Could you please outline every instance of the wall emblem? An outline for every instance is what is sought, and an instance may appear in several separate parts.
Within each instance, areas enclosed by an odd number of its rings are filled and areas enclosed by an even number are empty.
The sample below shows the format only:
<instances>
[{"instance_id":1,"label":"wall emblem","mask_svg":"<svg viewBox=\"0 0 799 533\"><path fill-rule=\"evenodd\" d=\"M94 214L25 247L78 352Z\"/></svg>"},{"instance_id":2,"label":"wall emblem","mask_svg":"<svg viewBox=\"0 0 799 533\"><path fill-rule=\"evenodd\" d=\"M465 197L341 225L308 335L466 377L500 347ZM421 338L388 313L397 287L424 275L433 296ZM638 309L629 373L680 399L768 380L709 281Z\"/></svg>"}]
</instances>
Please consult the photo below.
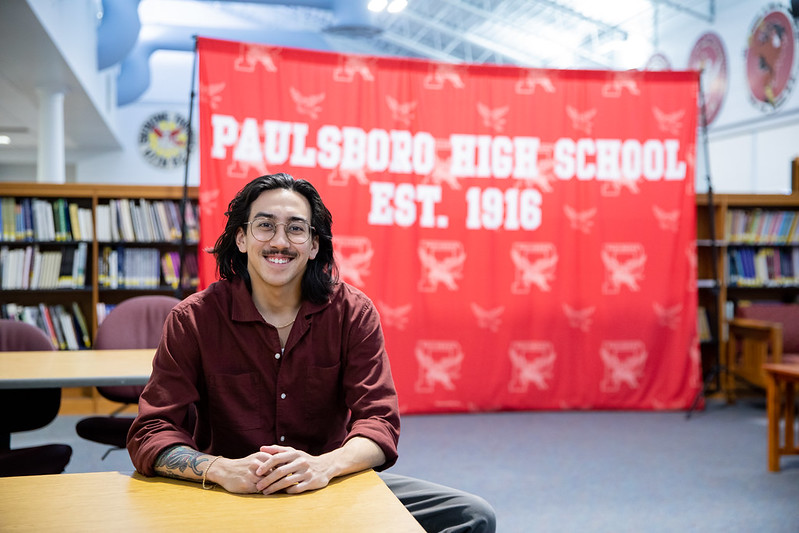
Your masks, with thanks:
<instances>
[{"instance_id":1,"label":"wall emblem","mask_svg":"<svg viewBox=\"0 0 799 533\"><path fill-rule=\"evenodd\" d=\"M140 130L138 141L139 150L143 158L153 166L163 169L172 169L184 166L187 159L187 150L190 125L187 119L178 113L165 111L153 114L145 121Z\"/></svg>"},{"instance_id":2,"label":"wall emblem","mask_svg":"<svg viewBox=\"0 0 799 533\"><path fill-rule=\"evenodd\" d=\"M786 101L794 83L795 75L796 52L795 45L796 31L791 17L786 8L777 4L770 4L764 13L757 17L749 32L745 54L745 67L750 99L754 105L762 111L770 111L778 108Z\"/></svg>"},{"instance_id":3,"label":"wall emblem","mask_svg":"<svg viewBox=\"0 0 799 533\"><path fill-rule=\"evenodd\" d=\"M709 32L702 35L695 44L690 54L687 67L692 70L697 70L701 72L701 88L703 93L705 105L705 118L708 125L712 123L719 113L726 94L728 82L727 61L726 53L721 38L714 33Z\"/></svg>"}]
</instances>

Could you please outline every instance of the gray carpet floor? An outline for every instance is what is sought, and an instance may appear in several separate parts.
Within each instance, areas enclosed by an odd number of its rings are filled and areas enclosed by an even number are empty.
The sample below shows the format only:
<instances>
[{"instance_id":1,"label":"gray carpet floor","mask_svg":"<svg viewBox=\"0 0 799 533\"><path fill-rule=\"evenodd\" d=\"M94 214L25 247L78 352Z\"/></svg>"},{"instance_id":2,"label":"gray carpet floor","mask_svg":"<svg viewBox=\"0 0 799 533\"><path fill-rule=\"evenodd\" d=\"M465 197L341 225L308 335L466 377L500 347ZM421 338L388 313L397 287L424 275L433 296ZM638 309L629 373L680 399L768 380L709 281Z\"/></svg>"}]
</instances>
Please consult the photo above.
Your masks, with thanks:
<instances>
[{"instance_id":1,"label":"gray carpet floor","mask_svg":"<svg viewBox=\"0 0 799 533\"><path fill-rule=\"evenodd\" d=\"M526 532L652 532L799 533L799 456L783 457L780 473L769 473L766 458L766 416L762 400L748 400L731 406L713 401L687 419L685 412L519 412L443 415L416 415L403 417L399 461L391 471L448 485L481 495L496 507L499 533ZM12 447L59 441L73 445L74 452L66 472L133 471L126 451L114 451L102 460L107 447L82 440L74 432L78 416L62 416L43 429L13 436Z\"/></svg>"}]
</instances>

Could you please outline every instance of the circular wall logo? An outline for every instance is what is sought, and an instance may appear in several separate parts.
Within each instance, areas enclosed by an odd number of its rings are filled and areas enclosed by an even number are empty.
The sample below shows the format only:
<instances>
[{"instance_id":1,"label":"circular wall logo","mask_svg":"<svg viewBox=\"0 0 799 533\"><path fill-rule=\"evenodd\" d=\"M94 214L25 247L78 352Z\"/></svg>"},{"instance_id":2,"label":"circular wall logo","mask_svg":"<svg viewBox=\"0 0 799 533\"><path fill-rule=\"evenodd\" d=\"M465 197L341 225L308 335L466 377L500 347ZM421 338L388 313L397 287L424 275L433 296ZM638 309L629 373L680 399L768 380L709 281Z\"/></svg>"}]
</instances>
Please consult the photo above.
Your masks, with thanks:
<instances>
[{"instance_id":1,"label":"circular wall logo","mask_svg":"<svg viewBox=\"0 0 799 533\"><path fill-rule=\"evenodd\" d=\"M692 70L697 70L701 72L701 85L705 106L705 114L706 124L712 123L719 113L726 94L728 84L727 61L726 53L721 38L715 33L709 32L700 36L689 55L688 68Z\"/></svg>"},{"instance_id":2,"label":"circular wall logo","mask_svg":"<svg viewBox=\"0 0 799 533\"><path fill-rule=\"evenodd\" d=\"M144 122L140 130L138 139L139 151L146 161L156 167L164 169L173 169L185 165L186 161L190 126L188 120L178 113L172 112L160 112L152 115Z\"/></svg>"},{"instance_id":3,"label":"circular wall logo","mask_svg":"<svg viewBox=\"0 0 799 533\"><path fill-rule=\"evenodd\" d=\"M771 111L777 109L787 98L794 83L796 55L795 42L796 31L791 17L786 8L777 4L770 4L761 15L756 18L749 32L745 54L745 67L750 99L754 105L762 111Z\"/></svg>"}]
</instances>

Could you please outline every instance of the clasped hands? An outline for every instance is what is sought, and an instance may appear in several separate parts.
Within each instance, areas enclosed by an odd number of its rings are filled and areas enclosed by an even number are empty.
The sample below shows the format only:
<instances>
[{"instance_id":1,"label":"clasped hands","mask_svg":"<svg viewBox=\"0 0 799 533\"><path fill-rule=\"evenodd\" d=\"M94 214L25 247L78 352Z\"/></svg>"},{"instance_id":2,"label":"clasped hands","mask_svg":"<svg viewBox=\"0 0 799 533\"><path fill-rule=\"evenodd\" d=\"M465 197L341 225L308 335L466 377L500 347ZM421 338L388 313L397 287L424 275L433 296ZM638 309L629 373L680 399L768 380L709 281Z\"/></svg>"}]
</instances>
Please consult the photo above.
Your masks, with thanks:
<instances>
[{"instance_id":1,"label":"clasped hands","mask_svg":"<svg viewBox=\"0 0 799 533\"><path fill-rule=\"evenodd\" d=\"M230 459L220 458L208 473L208 478L232 493L250 493L261 492L266 495L282 491L292 494L323 488L328 485L331 477L324 459L290 447L272 445L261 447L259 451L240 459Z\"/></svg>"}]
</instances>

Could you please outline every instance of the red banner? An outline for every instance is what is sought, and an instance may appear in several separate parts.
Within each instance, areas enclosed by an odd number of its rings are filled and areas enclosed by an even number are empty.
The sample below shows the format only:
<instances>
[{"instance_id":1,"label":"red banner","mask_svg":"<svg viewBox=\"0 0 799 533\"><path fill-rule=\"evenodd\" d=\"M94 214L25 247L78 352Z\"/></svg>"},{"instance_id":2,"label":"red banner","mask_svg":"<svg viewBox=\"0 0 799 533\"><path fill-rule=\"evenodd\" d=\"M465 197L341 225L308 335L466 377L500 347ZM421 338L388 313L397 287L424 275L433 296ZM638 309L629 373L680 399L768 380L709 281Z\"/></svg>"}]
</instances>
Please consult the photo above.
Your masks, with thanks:
<instances>
[{"instance_id":1,"label":"red banner","mask_svg":"<svg viewBox=\"0 0 799 533\"><path fill-rule=\"evenodd\" d=\"M531 409L687 409L701 385L697 322L694 173L698 80L696 72L625 72L544 70L335 54L206 39L200 41L201 248L210 247L223 229L226 204L245 183L259 175L284 171L315 184L333 215L334 246L342 280L365 290L379 309L403 413ZM214 257L202 254L201 286L214 281Z\"/></svg>"}]
</instances>

